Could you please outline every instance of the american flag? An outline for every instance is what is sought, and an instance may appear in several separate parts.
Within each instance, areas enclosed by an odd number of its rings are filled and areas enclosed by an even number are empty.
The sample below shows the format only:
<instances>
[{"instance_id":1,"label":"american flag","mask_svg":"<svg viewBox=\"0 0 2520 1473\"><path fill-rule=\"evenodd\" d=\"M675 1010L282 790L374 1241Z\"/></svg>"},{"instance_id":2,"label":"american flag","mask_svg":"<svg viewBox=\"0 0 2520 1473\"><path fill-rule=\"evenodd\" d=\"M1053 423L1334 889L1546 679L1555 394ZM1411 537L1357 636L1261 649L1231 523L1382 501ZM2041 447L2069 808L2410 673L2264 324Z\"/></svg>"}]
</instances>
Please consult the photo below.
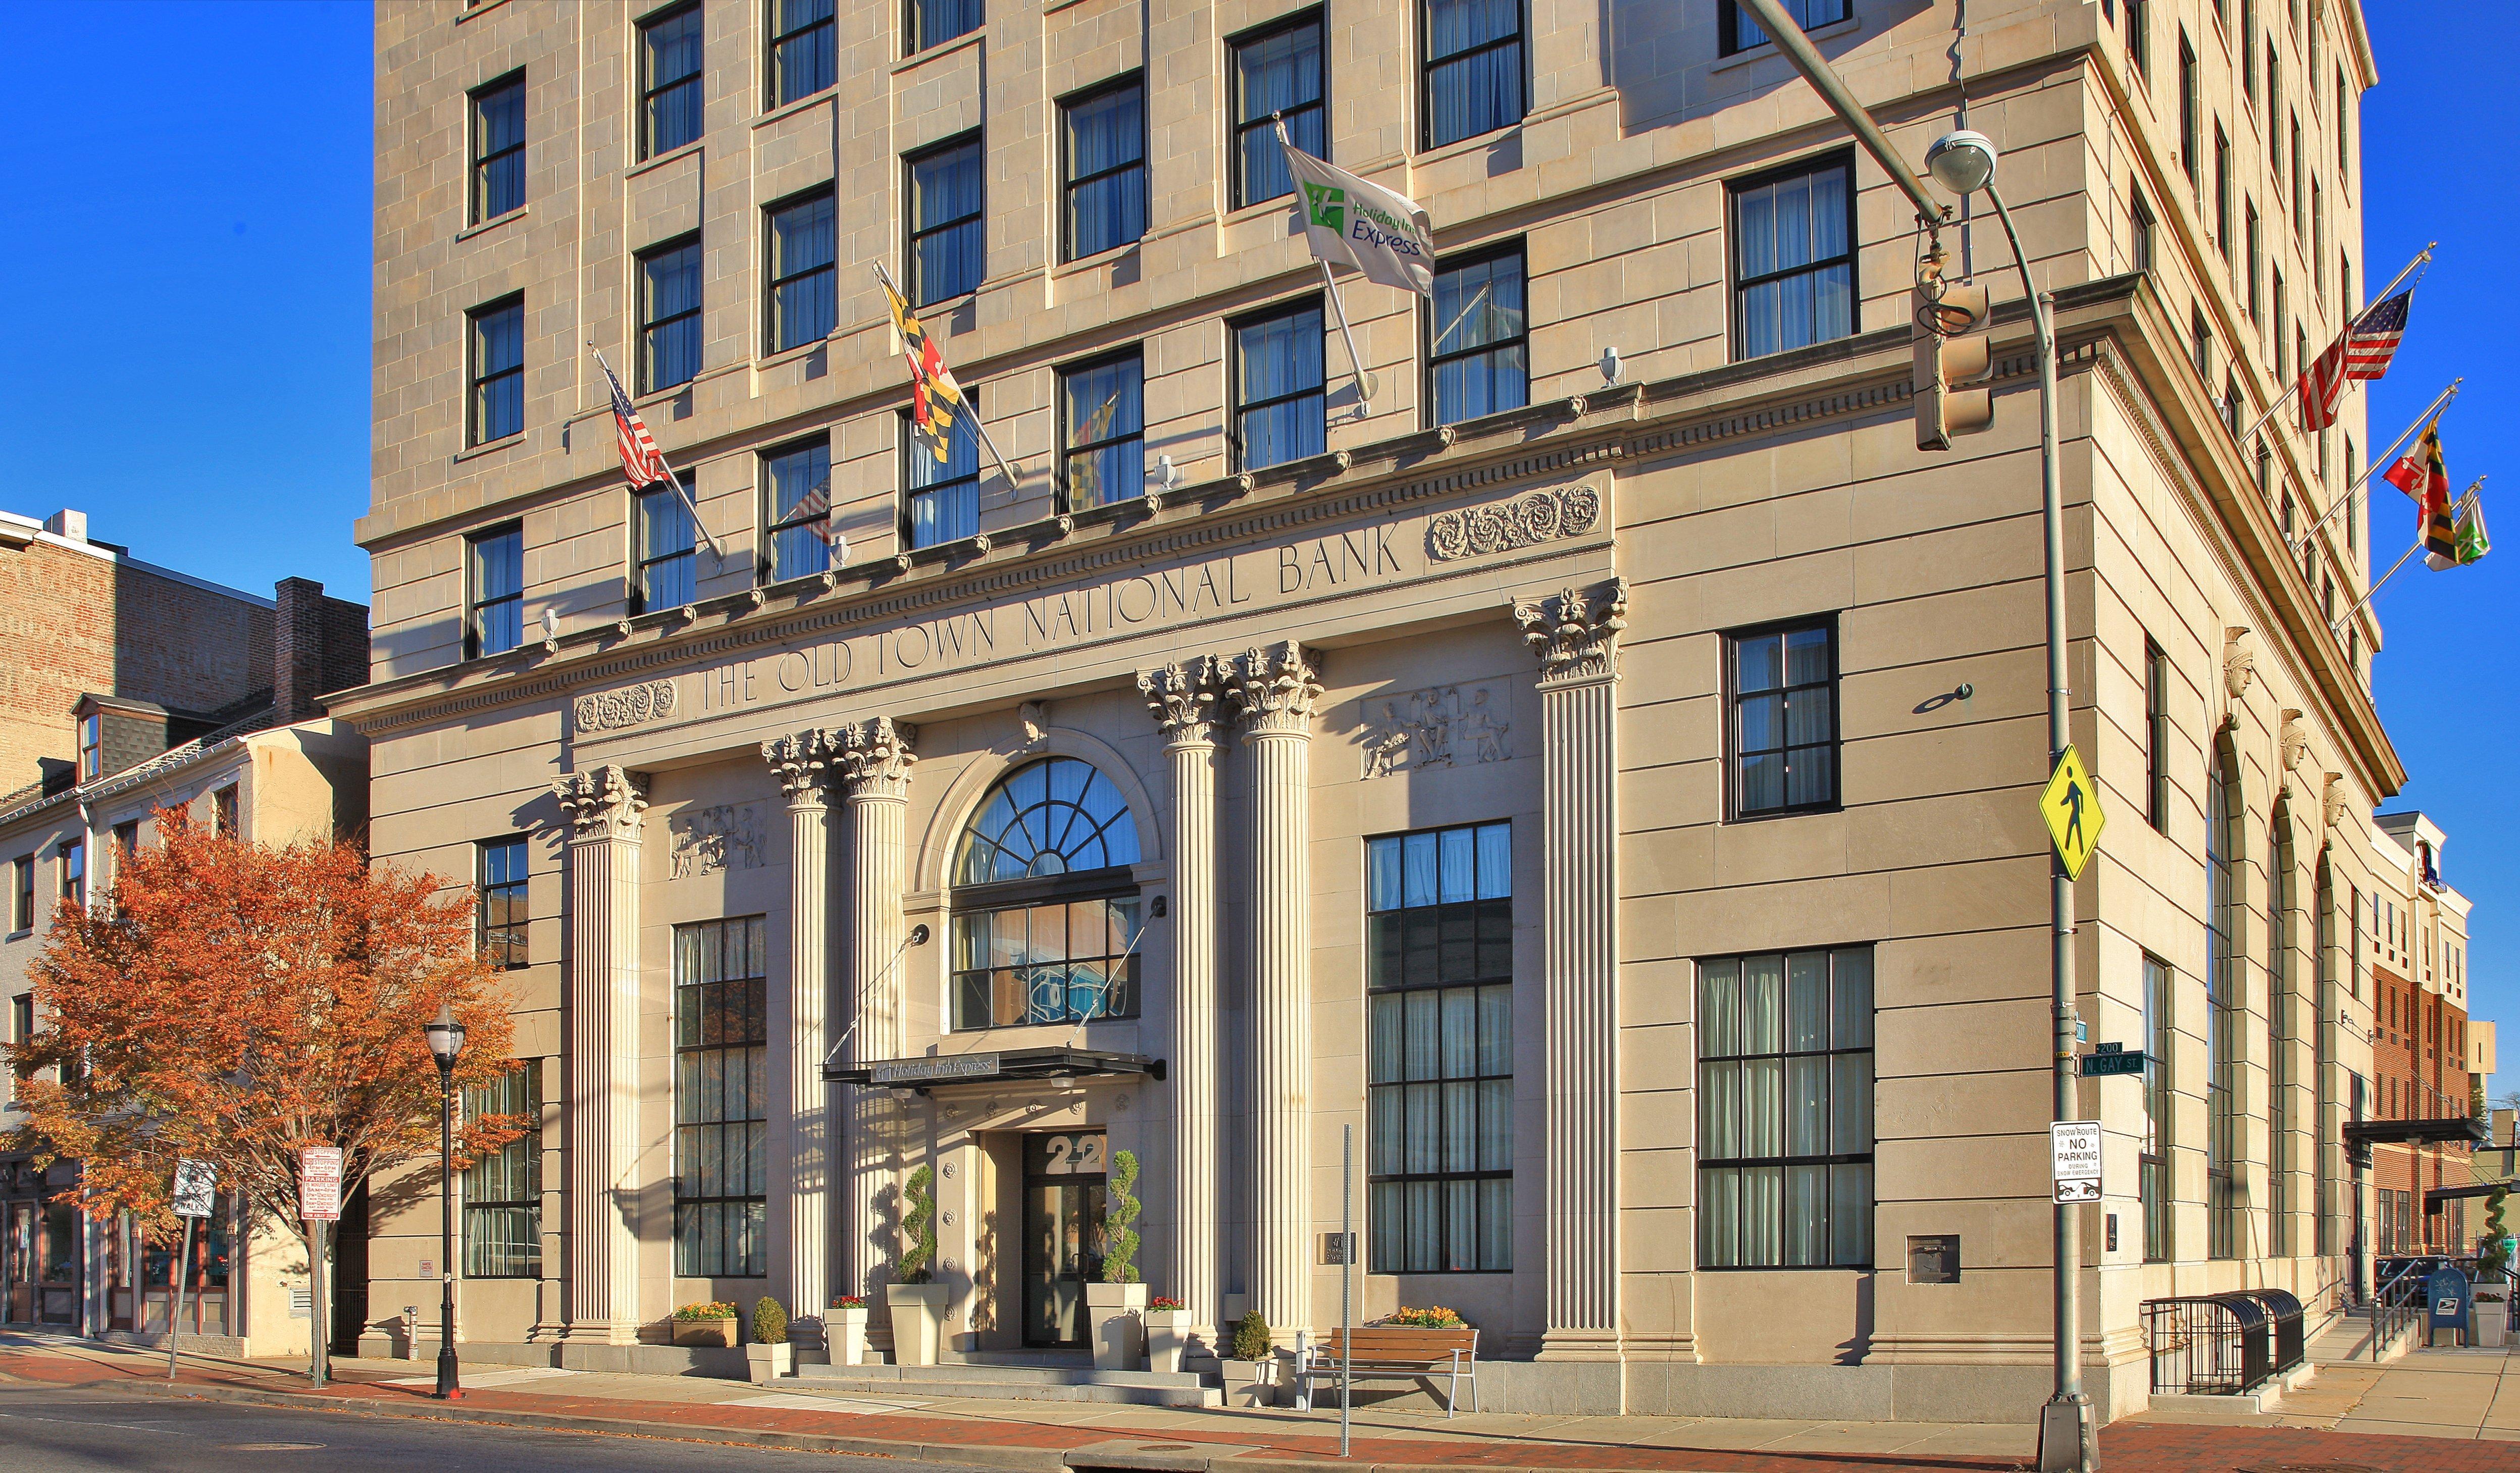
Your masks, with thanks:
<instances>
[{"instance_id":1,"label":"american flag","mask_svg":"<svg viewBox=\"0 0 2520 1473\"><path fill-rule=\"evenodd\" d=\"M2333 424L2346 383L2358 379L2382 379L2407 330L2412 288L2369 307L2301 377L2299 384L2302 427L2313 432Z\"/></svg>"},{"instance_id":2,"label":"american flag","mask_svg":"<svg viewBox=\"0 0 2520 1473\"><path fill-rule=\"evenodd\" d=\"M609 385L612 413L616 423L617 446L626 474L633 486L644 486L673 479L662 453L634 407L618 378L599 352L598 359Z\"/></svg>"},{"instance_id":3,"label":"american flag","mask_svg":"<svg viewBox=\"0 0 2520 1473\"><path fill-rule=\"evenodd\" d=\"M832 543L838 534L830 519L829 477L817 482L809 492L798 500L790 512L790 518L814 518L809 525L810 530L828 544Z\"/></svg>"}]
</instances>

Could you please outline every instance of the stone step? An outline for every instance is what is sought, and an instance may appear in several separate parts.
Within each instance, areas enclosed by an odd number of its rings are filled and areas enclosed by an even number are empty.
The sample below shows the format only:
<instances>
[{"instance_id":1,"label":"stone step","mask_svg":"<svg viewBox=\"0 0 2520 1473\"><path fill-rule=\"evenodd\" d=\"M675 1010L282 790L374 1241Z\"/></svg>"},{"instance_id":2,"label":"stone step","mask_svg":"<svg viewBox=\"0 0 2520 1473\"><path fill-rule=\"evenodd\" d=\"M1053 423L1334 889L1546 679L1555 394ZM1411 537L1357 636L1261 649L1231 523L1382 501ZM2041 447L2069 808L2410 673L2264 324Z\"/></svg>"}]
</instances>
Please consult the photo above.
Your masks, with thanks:
<instances>
[{"instance_id":1,"label":"stone step","mask_svg":"<svg viewBox=\"0 0 2520 1473\"><path fill-rule=\"evenodd\" d=\"M1159 1372L1141 1370L1100 1370L1088 1365L1003 1364L965 1361L907 1367L884 1363L850 1365L818 1364L797 1366L799 1373L892 1383L898 1395L936 1382L963 1382L1015 1385L1070 1385L1097 1384L1164 1388L1196 1388L1204 1383L1194 1372Z\"/></svg>"},{"instance_id":2,"label":"stone step","mask_svg":"<svg viewBox=\"0 0 2520 1473\"><path fill-rule=\"evenodd\" d=\"M1195 1376L1147 1372L1043 1372L1010 1375L1005 1372L1023 1368L969 1365L921 1367L799 1365L795 1379L812 1392L898 1400L968 1399L1109 1404L1185 1407L1222 1406L1222 1390L1200 1384Z\"/></svg>"}]
</instances>

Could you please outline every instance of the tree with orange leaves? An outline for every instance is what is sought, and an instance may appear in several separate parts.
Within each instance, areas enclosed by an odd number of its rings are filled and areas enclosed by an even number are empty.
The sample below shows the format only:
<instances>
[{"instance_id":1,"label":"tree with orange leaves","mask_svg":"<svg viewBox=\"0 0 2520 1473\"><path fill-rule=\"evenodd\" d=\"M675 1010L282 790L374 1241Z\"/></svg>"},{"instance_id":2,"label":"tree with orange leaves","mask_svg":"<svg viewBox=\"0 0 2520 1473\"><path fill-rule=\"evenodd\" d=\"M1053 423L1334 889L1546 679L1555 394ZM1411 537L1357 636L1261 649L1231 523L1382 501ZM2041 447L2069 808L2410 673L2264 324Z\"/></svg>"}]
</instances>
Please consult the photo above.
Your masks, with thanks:
<instances>
[{"instance_id":1,"label":"tree with orange leaves","mask_svg":"<svg viewBox=\"0 0 2520 1473\"><path fill-rule=\"evenodd\" d=\"M211 1162L221 1190L240 1194L256 1224L277 1224L307 1243L297 1213L300 1151L314 1145L342 1150L342 1193L437 1155L441 1086L422 1029L446 1004L469 1032L454 1077L459 1086L486 1084L510 1067L511 1022L494 968L476 954L471 889L371 863L357 845L322 838L274 848L209 832L174 809L156 812L161 843L118 858L111 892L90 909L65 898L32 973L43 1028L10 1051L24 1116L7 1145L81 1165L80 1182L60 1196L95 1215L130 1211L158 1242L175 1236L170 1188L178 1158ZM460 1124L457 1165L516 1138L532 1121L493 1115ZM434 1177L413 1172L409 1192L423 1194Z\"/></svg>"}]
</instances>

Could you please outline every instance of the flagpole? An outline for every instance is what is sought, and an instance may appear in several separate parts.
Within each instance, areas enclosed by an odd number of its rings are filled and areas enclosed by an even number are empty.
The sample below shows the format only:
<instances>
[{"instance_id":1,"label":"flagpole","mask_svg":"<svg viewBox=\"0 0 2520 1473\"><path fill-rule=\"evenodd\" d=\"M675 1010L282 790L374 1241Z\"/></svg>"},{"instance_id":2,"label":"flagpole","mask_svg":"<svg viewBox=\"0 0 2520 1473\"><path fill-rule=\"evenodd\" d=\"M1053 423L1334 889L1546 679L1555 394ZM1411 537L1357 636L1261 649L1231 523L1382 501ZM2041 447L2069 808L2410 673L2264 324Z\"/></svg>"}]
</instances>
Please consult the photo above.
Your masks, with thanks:
<instances>
[{"instance_id":1,"label":"flagpole","mask_svg":"<svg viewBox=\"0 0 2520 1473\"><path fill-rule=\"evenodd\" d=\"M1333 274L1328 260L1316 257L1335 319L1351 360L1352 374L1361 403L1370 403L1379 386L1376 378L1363 368ZM1291 155L1294 151L1283 124L1282 112L1272 112L1273 126L1283 155ZM1297 184L1297 209L1302 211L1301 186ZM1292 184L1294 171L1289 157L1286 167Z\"/></svg>"},{"instance_id":2,"label":"flagpole","mask_svg":"<svg viewBox=\"0 0 2520 1473\"><path fill-rule=\"evenodd\" d=\"M722 566L727 559L723 547L705 525L682 477L664 459L659 446L658 460L667 469L666 479L673 487L692 518L695 527L707 543L714 557ZM587 345L611 381L618 382L602 351L589 339Z\"/></svg>"},{"instance_id":3,"label":"flagpole","mask_svg":"<svg viewBox=\"0 0 2520 1473\"><path fill-rule=\"evenodd\" d=\"M2242 447L2248 445L2298 392L2302 375L2296 375L2284 391L2238 439ZM2388 285L2368 298L2372 306L2386 300L2406 278L2430 260L2438 242L2428 244ZM2339 337L2350 335L2354 327L2369 309L2350 317Z\"/></svg>"},{"instance_id":4,"label":"flagpole","mask_svg":"<svg viewBox=\"0 0 2520 1473\"><path fill-rule=\"evenodd\" d=\"M1008 461L999 450L987 429L984 418L968 398L964 402L964 407L979 442L987 451L1011 486L1018 485L1021 473L1020 467ZM882 261L870 262L873 272L880 284L907 305L909 299Z\"/></svg>"},{"instance_id":5,"label":"flagpole","mask_svg":"<svg viewBox=\"0 0 2520 1473\"><path fill-rule=\"evenodd\" d=\"M2287 541L2287 552L2297 550L2340 511L2351 506L2374 472L2393 463L2398 451L2424 426L2455 400L2463 382L2463 376L2452 380L2409 425L2387 450L2369 461L2363 470L2320 515L2307 525L2299 539Z\"/></svg>"},{"instance_id":6,"label":"flagpole","mask_svg":"<svg viewBox=\"0 0 2520 1473\"><path fill-rule=\"evenodd\" d=\"M2332 637L2371 603L2380 589L2419 552L2426 547L2426 536L2420 533L2414 543L2368 591L2329 626ZM2453 520L2462 517L2477 506L2479 488L2487 477L2480 475L2453 505Z\"/></svg>"}]
</instances>

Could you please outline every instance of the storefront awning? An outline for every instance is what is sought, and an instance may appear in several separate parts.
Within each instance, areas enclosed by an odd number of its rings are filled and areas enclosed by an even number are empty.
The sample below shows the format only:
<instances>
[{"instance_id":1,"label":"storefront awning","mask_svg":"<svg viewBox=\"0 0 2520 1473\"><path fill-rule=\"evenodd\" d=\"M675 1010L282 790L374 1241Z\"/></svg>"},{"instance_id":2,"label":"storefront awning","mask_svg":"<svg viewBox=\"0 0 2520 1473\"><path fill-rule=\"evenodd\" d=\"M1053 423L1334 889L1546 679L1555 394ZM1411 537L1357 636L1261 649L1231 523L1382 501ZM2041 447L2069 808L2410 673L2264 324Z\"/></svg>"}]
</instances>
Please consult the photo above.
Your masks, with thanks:
<instances>
[{"instance_id":1,"label":"storefront awning","mask_svg":"<svg viewBox=\"0 0 2520 1473\"><path fill-rule=\"evenodd\" d=\"M1070 1080L1145 1076L1160 1081L1165 1078L1165 1061L1141 1055L1060 1047L1041 1047L1001 1050L931 1055L825 1066L825 1081L881 1088L924 1090L950 1085L984 1085L1012 1081Z\"/></svg>"},{"instance_id":2,"label":"storefront awning","mask_svg":"<svg viewBox=\"0 0 2520 1473\"><path fill-rule=\"evenodd\" d=\"M2466 1142L2476 1144L2491 1143L2488 1121L2482 1117L2461 1116L2411 1120L2392 1119L2350 1121L2343 1126L2343 1138L2351 1160L2358 1165L2368 1165L2370 1146L2381 1143L2413 1144Z\"/></svg>"}]
</instances>

